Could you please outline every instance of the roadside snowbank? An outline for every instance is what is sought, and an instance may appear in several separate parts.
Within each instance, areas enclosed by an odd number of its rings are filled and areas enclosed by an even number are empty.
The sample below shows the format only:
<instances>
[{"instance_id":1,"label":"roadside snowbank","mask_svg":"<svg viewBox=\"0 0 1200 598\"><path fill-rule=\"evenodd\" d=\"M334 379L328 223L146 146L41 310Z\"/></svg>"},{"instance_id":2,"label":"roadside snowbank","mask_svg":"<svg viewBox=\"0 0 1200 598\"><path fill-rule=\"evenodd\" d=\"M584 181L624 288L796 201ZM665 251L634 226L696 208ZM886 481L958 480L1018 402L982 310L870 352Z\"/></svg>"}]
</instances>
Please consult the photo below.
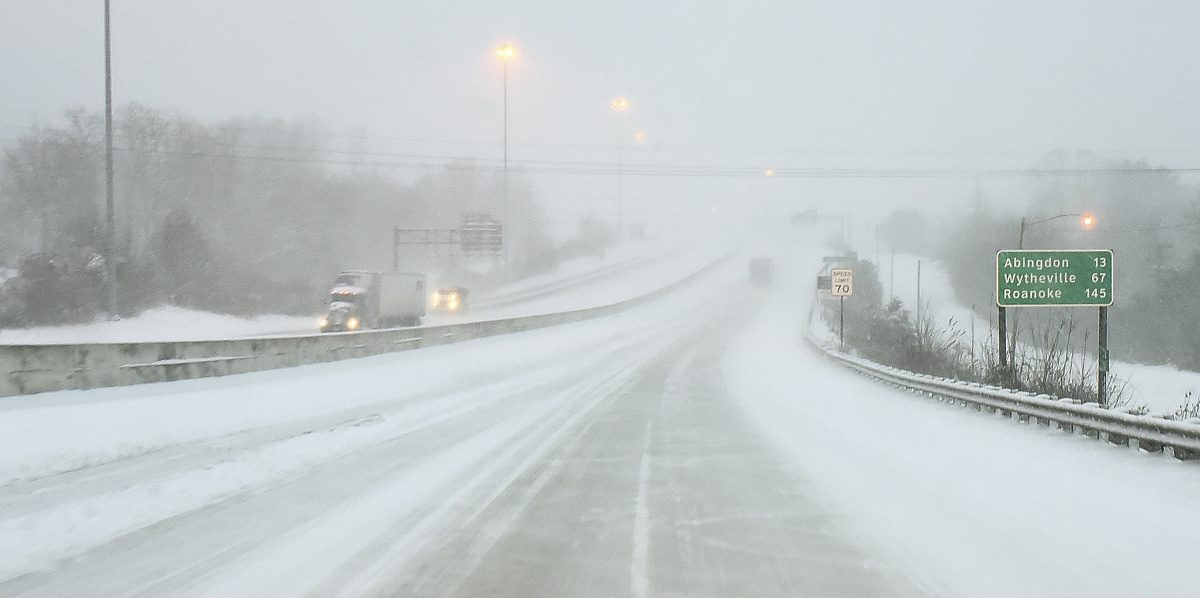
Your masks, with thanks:
<instances>
[{"instance_id":1,"label":"roadside snowbank","mask_svg":"<svg viewBox=\"0 0 1200 598\"><path fill-rule=\"evenodd\" d=\"M204 340L220 338L231 338L266 333L273 330L314 326L316 315L310 318L281 315L269 315L247 318L170 306L163 306L150 309L136 316L116 321L101 321L80 325L0 330L0 344L61 344Z\"/></svg>"}]
</instances>

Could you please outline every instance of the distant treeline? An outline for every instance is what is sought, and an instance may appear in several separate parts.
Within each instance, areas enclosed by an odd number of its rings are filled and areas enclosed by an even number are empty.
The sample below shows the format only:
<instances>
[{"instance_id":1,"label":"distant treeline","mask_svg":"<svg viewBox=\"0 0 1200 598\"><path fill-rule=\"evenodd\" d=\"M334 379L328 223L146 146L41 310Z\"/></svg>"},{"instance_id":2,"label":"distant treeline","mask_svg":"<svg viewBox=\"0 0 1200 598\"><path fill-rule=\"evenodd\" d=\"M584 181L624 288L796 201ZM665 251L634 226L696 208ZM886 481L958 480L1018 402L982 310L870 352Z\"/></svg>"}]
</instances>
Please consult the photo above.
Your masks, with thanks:
<instances>
[{"instance_id":1,"label":"distant treeline","mask_svg":"<svg viewBox=\"0 0 1200 598\"><path fill-rule=\"evenodd\" d=\"M406 164L397 159L364 159L373 154L369 138L333 135L313 123L256 117L203 124L180 114L166 113L135 104L119 109L114 122L117 280L122 314L164 303L241 314L315 311L322 289L341 268L389 268L393 228L453 228L463 212L499 212L503 203L502 173L463 163L434 167ZM3 148L0 185L0 267L0 297L0 327L90 321L103 309L105 225L104 132L102 116L74 109L59 124L33 127ZM510 187L512 208L521 210L521 226L505 231L515 241L512 256L517 272L549 268L559 256L544 230L541 210L532 199L527 180L514 173Z\"/></svg>"},{"instance_id":2,"label":"distant treeline","mask_svg":"<svg viewBox=\"0 0 1200 598\"><path fill-rule=\"evenodd\" d=\"M980 193L968 211L935 222L916 211L895 212L881 227L882 247L936 258L949 273L959 301L994 319L994 257L997 250L1017 248L1022 214L1031 221L1063 214L1093 213L1097 220L1093 230L1086 230L1074 215L1027 227L1023 246L1028 249L1114 249L1114 305L1110 311L1110 345L1114 359L1172 365L1200 371L1200 186L1183 182L1177 174L1157 171L1145 161L1104 162L1091 154L1056 152L1034 166L1040 170L1090 170L1096 173L1031 178L1026 193L1018 198L996 198ZM1016 311L1019 338L1034 343L1048 330L1069 322L1095 341L1096 309L1025 308Z\"/></svg>"}]
</instances>

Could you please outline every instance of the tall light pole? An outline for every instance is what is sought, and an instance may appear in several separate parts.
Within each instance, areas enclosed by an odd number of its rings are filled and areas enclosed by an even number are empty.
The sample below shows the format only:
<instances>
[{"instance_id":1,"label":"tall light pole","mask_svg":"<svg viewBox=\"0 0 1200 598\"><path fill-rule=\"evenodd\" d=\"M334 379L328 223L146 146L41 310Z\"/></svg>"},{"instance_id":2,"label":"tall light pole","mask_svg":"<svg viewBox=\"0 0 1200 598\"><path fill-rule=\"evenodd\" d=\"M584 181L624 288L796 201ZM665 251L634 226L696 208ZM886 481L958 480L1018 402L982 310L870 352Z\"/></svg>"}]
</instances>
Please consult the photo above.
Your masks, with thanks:
<instances>
[{"instance_id":1,"label":"tall light pole","mask_svg":"<svg viewBox=\"0 0 1200 598\"><path fill-rule=\"evenodd\" d=\"M507 67L509 62L515 55L515 49L510 44L505 44L496 49L495 53L501 59L503 75L503 225L505 229L503 245L503 253L505 269L509 268L509 263L512 229L510 218L509 180L508 151L508 113L507 90Z\"/></svg>"},{"instance_id":2,"label":"tall light pole","mask_svg":"<svg viewBox=\"0 0 1200 598\"><path fill-rule=\"evenodd\" d=\"M1031 221L1027 221L1025 217L1021 219L1019 235L1019 249L1023 249L1023 242L1026 229L1038 224L1058 219L1069 217L1076 217L1080 218L1080 227L1086 230L1090 230L1095 225L1095 217L1090 213L1064 213Z\"/></svg>"},{"instance_id":3,"label":"tall light pole","mask_svg":"<svg viewBox=\"0 0 1200 598\"><path fill-rule=\"evenodd\" d=\"M1016 314L1014 314L1011 337L1006 344L1006 338L1007 320L1005 307L999 305L998 309L999 357L1000 365L1005 368L1008 364L1008 354L1016 348L1017 329L1018 327ZM1082 213L1065 213L1029 221L1023 216L1020 221L1018 249L1023 249L1025 231L1032 226L1063 218L1076 217L1080 219L1080 226L1085 230L1091 230L1096 222L1095 216L1089 212ZM1102 314L1107 314L1102 307Z\"/></svg>"},{"instance_id":4,"label":"tall light pole","mask_svg":"<svg viewBox=\"0 0 1200 598\"><path fill-rule=\"evenodd\" d=\"M106 226L105 249L107 310L109 319L114 320L118 318L118 304L116 284L116 265L114 179L112 117L111 47L110 18L110 0L105 0L104 7L105 94L106 175Z\"/></svg>"},{"instance_id":5,"label":"tall light pole","mask_svg":"<svg viewBox=\"0 0 1200 598\"><path fill-rule=\"evenodd\" d=\"M623 194L623 165L622 152L624 140L624 132L623 123L619 121L618 125L619 131L617 149L618 181L618 192L617 196L618 208L618 239L623 241L625 228L624 221ZM610 107L619 117L628 111L630 104L629 100L623 96L614 99L610 103Z\"/></svg>"}]
</instances>

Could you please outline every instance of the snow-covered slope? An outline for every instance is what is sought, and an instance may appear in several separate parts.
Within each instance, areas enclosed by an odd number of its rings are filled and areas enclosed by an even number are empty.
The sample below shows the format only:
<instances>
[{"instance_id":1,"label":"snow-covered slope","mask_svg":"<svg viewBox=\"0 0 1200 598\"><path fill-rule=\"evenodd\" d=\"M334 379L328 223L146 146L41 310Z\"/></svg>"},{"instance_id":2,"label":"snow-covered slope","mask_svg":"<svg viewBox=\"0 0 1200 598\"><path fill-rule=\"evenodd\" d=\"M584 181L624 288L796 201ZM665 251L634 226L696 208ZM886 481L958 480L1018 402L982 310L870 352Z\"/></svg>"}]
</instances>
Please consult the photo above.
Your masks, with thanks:
<instances>
[{"instance_id":1,"label":"snow-covered slope","mask_svg":"<svg viewBox=\"0 0 1200 598\"><path fill-rule=\"evenodd\" d=\"M963 332L970 331L973 321L977 346L984 343L990 332L994 334L991 322L958 302L947 274L936 260L898 253L895 257L894 294L910 308L916 304L917 288L917 263L921 265L921 303L941 325L952 318ZM1139 364L1119 359L1120 349L1119 345L1112 347L1114 358L1111 363L1111 375L1127 383L1126 391L1133 405L1144 404L1155 413L1171 413L1187 399L1187 394L1200 395L1200 372L1185 371L1171 366L1159 366ZM889 258L884 257L880 275L886 295L891 277Z\"/></svg>"}]
</instances>

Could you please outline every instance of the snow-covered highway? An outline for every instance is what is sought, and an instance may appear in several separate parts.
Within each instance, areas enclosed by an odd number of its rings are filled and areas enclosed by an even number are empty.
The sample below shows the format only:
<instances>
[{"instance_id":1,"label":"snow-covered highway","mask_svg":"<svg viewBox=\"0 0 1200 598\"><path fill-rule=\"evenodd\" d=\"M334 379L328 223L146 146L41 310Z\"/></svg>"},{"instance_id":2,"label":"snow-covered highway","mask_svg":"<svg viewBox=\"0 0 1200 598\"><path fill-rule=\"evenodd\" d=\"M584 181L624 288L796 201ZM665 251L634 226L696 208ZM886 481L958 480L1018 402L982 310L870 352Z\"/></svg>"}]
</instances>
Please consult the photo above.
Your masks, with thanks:
<instances>
[{"instance_id":1,"label":"snow-covered highway","mask_svg":"<svg viewBox=\"0 0 1200 598\"><path fill-rule=\"evenodd\" d=\"M1195 466L951 408L881 386L831 364L801 340L819 251L779 251L779 284L768 290L747 287L744 260L734 260L684 288L622 314L574 324L392 355L219 378L0 399L0 595L126 595L875 596L1191 596L1200 582L1200 559L1189 550L1200 541L1200 479Z\"/></svg>"}]
</instances>

